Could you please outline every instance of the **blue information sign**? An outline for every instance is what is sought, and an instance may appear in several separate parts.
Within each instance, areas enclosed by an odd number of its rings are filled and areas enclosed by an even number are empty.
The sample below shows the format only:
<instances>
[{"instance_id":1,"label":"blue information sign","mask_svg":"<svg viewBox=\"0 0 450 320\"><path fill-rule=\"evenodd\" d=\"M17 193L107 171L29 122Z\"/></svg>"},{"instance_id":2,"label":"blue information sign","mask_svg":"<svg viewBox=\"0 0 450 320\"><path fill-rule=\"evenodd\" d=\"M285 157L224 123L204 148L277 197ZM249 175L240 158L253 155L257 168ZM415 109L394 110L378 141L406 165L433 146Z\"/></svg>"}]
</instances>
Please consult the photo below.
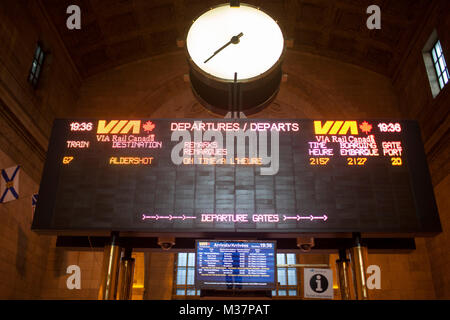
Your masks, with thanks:
<instances>
[{"instance_id":1,"label":"blue information sign","mask_svg":"<svg viewBox=\"0 0 450 320\"><path fill-rule=\"evenodd\" d=\"M275 277L276 245L275 241L236 241L198 240L196 243L196 287L204 289L231 290L271 290L275 288Z\"/></svg>"}]
</instances>

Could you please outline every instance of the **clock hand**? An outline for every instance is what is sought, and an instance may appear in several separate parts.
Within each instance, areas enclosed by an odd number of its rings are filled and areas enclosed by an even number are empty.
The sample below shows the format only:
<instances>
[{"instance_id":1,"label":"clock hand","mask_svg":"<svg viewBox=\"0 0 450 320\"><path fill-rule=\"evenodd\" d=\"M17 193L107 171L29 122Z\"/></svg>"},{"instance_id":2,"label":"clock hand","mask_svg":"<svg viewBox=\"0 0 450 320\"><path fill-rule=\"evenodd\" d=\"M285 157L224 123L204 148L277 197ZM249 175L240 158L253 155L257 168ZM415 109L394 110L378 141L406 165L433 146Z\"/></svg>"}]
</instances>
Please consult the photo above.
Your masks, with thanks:
<instances>
[{"instance_id":1,"label":"clock hand","mask_svg":"<svg viewBox=\"0 0 450 320\"><path fill-rule=\"evenodd\" d=\"M221 51L227 47L228 45L233 44L238 44L240 41L240 37L244 36L242 32L237 35L232 37L227 43L217 50L215 51L213 55L208 58L208 59L203 62L206 63Z\"/></svg>"}]
</instances>

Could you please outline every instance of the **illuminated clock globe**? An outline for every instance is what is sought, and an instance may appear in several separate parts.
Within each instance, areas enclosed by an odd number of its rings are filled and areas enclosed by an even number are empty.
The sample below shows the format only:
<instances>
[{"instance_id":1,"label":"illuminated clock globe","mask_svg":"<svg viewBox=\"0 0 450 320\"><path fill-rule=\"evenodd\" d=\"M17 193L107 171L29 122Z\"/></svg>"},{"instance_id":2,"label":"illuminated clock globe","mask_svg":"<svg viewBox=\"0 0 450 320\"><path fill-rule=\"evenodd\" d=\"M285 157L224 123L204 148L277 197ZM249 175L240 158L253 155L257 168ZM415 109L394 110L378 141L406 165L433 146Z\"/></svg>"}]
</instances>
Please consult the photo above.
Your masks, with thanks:
<instances>
[{"instance_id":1,"label":"illuminated clock globe","mask_svg":"<svg viewBox=\"0 0 450 320\"><path fill-rule=\"evenodd\" d=\"M219 114L225 114L231 111L241 111L247 114L258 112L272 101L278 92L282 74L281 65L284 52L284 39L281 29L275 20L257 7L242 4L238 7L231 7L228 3L213 8L199 16L193 23L188 32L186 42L186 48L190 70L191 86L194 94L205 107Z\"/></svg>"}]
</instances>

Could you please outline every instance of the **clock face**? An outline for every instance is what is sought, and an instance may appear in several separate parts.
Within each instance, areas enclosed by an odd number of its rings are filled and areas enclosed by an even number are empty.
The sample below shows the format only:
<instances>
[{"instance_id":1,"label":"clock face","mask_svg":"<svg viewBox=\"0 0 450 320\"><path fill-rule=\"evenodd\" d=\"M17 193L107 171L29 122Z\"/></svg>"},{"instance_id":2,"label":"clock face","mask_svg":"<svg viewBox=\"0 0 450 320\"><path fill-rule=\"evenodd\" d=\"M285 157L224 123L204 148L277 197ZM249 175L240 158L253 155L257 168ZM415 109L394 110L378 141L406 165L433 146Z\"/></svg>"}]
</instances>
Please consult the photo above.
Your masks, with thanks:
<instances>
[{"instance_id":1,"label":"clock face","mask_svg":"<svg viewBox=\"0 0 450 320\"><path fill-rule=\"evenodd\" d=\"M238 81L255 77L269 70L281 57L284 47L284 39L280 27L270 16L256 8L242 4L238 7L231 7L227 4L212 9L200 16L192 25L187 36L186 45L190 57L197 66L205 72L215 77L227 80L233 80L236 72Z\"/></svg>"}]
</instances>

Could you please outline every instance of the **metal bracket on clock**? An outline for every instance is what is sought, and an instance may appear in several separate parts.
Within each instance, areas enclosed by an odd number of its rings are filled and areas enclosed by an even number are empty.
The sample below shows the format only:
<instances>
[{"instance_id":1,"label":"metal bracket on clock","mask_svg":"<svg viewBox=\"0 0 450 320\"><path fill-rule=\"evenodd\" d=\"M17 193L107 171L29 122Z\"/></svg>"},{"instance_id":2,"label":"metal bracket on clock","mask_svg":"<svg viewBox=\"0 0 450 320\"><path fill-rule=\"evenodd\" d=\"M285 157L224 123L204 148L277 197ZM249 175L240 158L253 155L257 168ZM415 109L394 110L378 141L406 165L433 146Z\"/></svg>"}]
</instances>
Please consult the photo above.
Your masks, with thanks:
<instances>
[{"instance_id":1,"label":"metal bracket on clock","mask_svg":"<svg viewBox=\"0 0 450 320\"><path fill-rule=\"evenodd\" d=\"M230 7L240 7L240 0L230 0Z\"/></svg>"}]
</instances>

